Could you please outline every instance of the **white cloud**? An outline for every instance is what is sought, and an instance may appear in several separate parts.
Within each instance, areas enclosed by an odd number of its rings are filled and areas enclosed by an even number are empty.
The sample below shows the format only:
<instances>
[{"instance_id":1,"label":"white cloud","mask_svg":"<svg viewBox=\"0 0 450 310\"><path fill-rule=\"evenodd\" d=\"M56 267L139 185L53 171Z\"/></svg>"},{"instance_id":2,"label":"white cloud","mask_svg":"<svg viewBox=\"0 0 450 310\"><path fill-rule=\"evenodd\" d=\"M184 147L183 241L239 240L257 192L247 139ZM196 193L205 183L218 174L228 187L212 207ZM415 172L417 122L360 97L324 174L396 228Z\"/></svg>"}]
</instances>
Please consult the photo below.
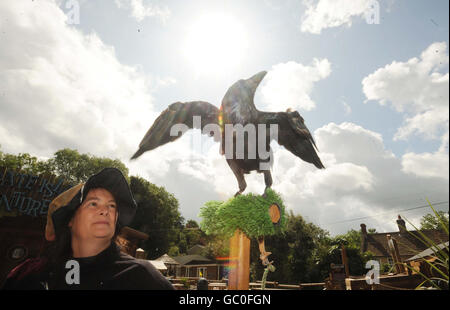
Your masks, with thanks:
<instances>
[{"instance_id":1,"label":"white cloud","mask_svg":"<svg viewBox=\"0 0 450 310\"><path fill-rule=\"evenodd\" d=\"M310 111L315 108L315 104L310 96L315 83L327 77L331 74L331 63L326 59L314 59L312 65L308 66L292 61L275 65L269 72L265 78L261 87L262 103L267 111L284 111L288 108Z\"/></svg>"},{"instance_id":2,"label":"white cloud","mask_svg":"<svg viewBox=\"0 0 450 310\"><path fill-rule=\"evenodd\" d=\"M55 151L66 147L75 148L81 152L121 159L127 161L135 151L149 124L156 116L152 109L152 100L151 90L160 85L158 78L151 77L136 68L121 64L117 59L113 48L104 44L95 33L85 35L66 24L66 17L54 1L44 0L35 2L23 1L0 2L0 17L2 33L2 44L0 48L0 95L2 93L0 121L0 138L3 150L11 153L26 152L39 156L50 156Z\"/></svg>"},{"instance_id":3,"label":"white cloud","mask_svg":"<svg viewBox=\"0 0 450 310\"><path fill-rule=\"evenodd\" d=\"M408 153L404 154L402 162L403 170L407 173L411 173L419 176L426 177L440 177L448 180L449 162L448 154L441 152L434 153L420 153L422 154Z\"/></svg>"},{"instance_id":4,"label":"white cloud","mask_svg":"<svg viewBox=\"0 0 450 310\"><path fill-rule=\"evenodd\" d=\"M316 34L320 34L323 29L342 26L343 25L351 26L354 18L359 17L365 18L365 14L369 11L372 5L377 4L377 1L369 0L320 0L316 1L308 0L304 0L303 3L307 8L303 17L302 18L301 31Z\"/></svg>"},{"instance_id":5,"label":"white cloud","mask_svg":"<svg viewBox=\"0 0 450 310\"><path fill-rule=\"evenodd\" d=\"M139 22L143 21L147 17L159 17L164 23L170 16L170 11L168 7L162 7L149 3L144 5L144 0L115 0L116 5L120 8L130 9L131 13L130 12L131 16L135 18Z\"/></svg>"},{"instance_id":6,"label":"white cloud","mask_svg":"<svg viewBox=\"0 0 450 310\"><path fill-rule=\"evenodd\" d=\"M293 210L295 214L301 214L309 220L334 233L347 231L350 223L354 229L358 229L361 222L365 222L369 227L373 227L380 231L395 231L395 213L389 214L384 217L375 217L359 221L337 225L330 224L344 220L376 215L394 210L405 209L421 205L427 204L425 198L435 201L448 201L448 179L442 178L442 174L426 175L415 175L404 172L402 158L398 158L390 151L385 148L381 135L351 123L335 124L331 123L316 130L314 135L320 151L319 155L324 163L326 170L320 170L300 160L285 150L275 152L274 177L274 188L282 194L289 208ZM415 217L408 213L408 218Z\"/></svg>"},{"instance_id":7,"label":"white cloud","mask_svg":"<svg viewBox=\"0 0 450 310\"><path fill-rule=\"evenodd\" d=\"M405 114L404 125L396 132L395 139L405 139L414 134L420 135L426 138L439 138L444 132L448 132L449 94L449 74L438 71L448 65L449 59L447 52L447 46L445 42L432 43L421 55L420 58L412 58L405 62L399 62L395 61L376 71L362 80L363 90L368 100L376 100L382 105L391 104L394 109Z\"/></svg>"},{"instance_id":8,"label":"white cloud","mask_svg":"<svg viewBox=\"0 0 450 310\"><path fill-rule=\"evenodd\" d=\"M448 180L448 169L449 165L448 148L449 114L449 73L440 72L449 62L447 51L447 44L443 42L435 42L422 52L419 58L414 57L405 62L399 62L395 61L376 71L362 80L363 90L368 100L376 100L382 105L391 105L395 110L404 114L404 123L396 132L394 140L407 139L415 135L428 139L440 139L442 143L440 149L433 153L428 152L419 154L411 152L403 155L402 160L403 172L423 177L440 177Z\"/></svg>"},{"instance_id":9,"label":"white cloud","mask_svg":"<svg viewBox=\"0 0 450 310\"><path fill-rule=\"evenodd\" d=\"M335 124L331 123L316 130L314 135L320 151L319 155L327 169L320 170L296 157L283 148L274 147L273 188L281 194L288 209L293 211L334 234L346 232L349 228L359 229L359 224L363 222L379 231L397 231L395 221L397 213L390 213L382 217L378 215L394 210L405 209L427 204L425 198L435 202L448 200L448 179L443 179L441 175L416 175L404 171L402 158L398 158L389 150L385 148L381 135L352 123ZM228 200L238 189L238 184L224 157L219 155L219 144L215 143L198 154L191 154L193 149L189 134L176 142L145 154L144 156L170 157L168 161L169 173L160 178L154 178L157 183L169 188L178 196L190 201L189 205L181 205L182 212L196 218L200 209L207 200ZM251 192L261 194L264 190L264 175L253 172L245 177L248 186L244 193ZM333 224L336 222L368 216L373 218L347 223ZM406 213L407 218L417 222L419 217L414 213ZM150 169L146 169L150 178L154 172ZM188 197L186 191L195 193ZM175 178L177 185L173 185ZM166 151L173 148L171 152Z\"/></svg>"}]
</instances>

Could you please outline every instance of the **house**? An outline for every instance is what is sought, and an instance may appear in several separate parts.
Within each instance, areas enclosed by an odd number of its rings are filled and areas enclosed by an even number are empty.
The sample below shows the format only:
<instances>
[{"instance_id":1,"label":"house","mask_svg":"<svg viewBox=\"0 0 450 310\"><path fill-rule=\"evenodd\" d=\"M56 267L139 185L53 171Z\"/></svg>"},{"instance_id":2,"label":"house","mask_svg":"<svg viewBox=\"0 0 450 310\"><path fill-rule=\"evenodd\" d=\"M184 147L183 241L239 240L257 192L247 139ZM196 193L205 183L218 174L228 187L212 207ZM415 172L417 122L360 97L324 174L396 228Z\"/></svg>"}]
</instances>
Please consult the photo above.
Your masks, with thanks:
<instances>
[{"instance_id":1,"label":"house","mask_svg":"<svg viewBox=\"0 0 450 310\"><path fill-rule=\"evenodd\" d=\"M163 255L155 260L161 262L167 267L167 271L166 275L169 276L176 276L177 268L180 264L181 263L179 263L168 255L166 254Z\"/></svg>"},{"instance_id":2,"label":"house","mask_svg":"<svg viewBox=\"0 0 450 310\"><path fill-rule=\"evenodd\" d=\"M389 237L395 240L398 246L399 257L401 261L405 261L410 258L427 249L428 245L422 242L419 234L416 230L408 231L406 227L405 222L399 214L397 222L398 231L385 233L367 233L366 225L361 223L361 251L364 252L369 251L374 254L374 259L379 261L382 264L392 264L393 260L389 249L388 238ZM448 236L444 231L436 230L420 230L424 235L435 243L438 244L449 241Z\"/></svg>"},{"instance_id":3,"label":"house","mask_svg":"<svg viewBox=\"0 0 450 310\"><path fill-rule=\"evenodd\" d=\"M168 270L168 269L164 263L164 262L156 260L148 260L150 263L152 265L159 271L164 275L166 275Z\"/></svg>"},{"instance_id":4,"label":"house","mask_svg":"<svg viewBox=\"0 0 450 310\"><path fill-rule=\"evenodd\" d=\"M198 244L194 246L187 250L187 254L190 255L202 255L206 247Z\"/></svg>"},{"instance_id":5,"label":"house","mask_svg":"<svg viewBox=\"0 0 450 310\"><path fill-rule=\"evenodd\" d=\"M224 273L224 266L221 264L200 255L185 255L172 258L180 264L177 267L176 273L176 277L201 277L205 278L209 280L220 280Z\"/></svg>"}]
</instances>

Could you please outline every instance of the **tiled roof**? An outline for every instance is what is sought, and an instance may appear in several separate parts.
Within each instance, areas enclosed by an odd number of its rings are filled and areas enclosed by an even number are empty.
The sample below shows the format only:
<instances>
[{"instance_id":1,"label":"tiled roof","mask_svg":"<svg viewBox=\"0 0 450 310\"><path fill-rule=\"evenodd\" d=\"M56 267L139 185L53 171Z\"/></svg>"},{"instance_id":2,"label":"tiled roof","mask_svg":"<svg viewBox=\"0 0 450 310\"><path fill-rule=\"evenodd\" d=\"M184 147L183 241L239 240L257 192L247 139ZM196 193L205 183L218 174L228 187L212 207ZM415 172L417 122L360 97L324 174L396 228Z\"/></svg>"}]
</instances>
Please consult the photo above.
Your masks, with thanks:
<instances>
[{"instance_id":1,"label":"tiled roof","mask_svg":"<svg viewBox=\"0 0 450 310\"><path fill-rule=\"evenodd\" d=\"M156 260L147 260L158 270L167 270L167 268L164 263L164 262Z\"/></svg>"},{"instance_id":2,"label":"tiled roof","mask_svg":"<svg viewBox=\"0 0 450 310\"><path fill-rule=\"evenodd\" d=\"M391 235L392 238L396 240L398 247L400 256L405 257L410 257L416 255L429 247L428 242L426 245L418 238L423 239L417 231L409 231L404 233L396 232L367 234L367 251L373 252L376 257L389 257L390 255L387 240L387 235ZM423 230L422 232L427 238L431 239L434 243L439 244L448 241L448 236L444 231L434 230Z\"/></svg>"},{"instance_id":3,"label":"tiled roof","mask_svg":"<svg viewBox=\"0 0 450 310\"><path fill-rule=\"evenodd\" d=\"M202 256L198 255L183 255L185 256L180 256L174 257L174 261L175 260L182 265L186 265L205 264L210 264L214 263L213 261Z\"/></svg>"},{"instance_id":4,"label":"tiled roof","mask_svg":"<svg viewBox=\"0 0 450 310\"><path fill-rule=\"evenodd\" d=\"M157 261L161 261L166 264L171 265L179 265L179 263L168 255L169 254L164 254L164 255L156 259Z\"/></svg>"}]
</instances>

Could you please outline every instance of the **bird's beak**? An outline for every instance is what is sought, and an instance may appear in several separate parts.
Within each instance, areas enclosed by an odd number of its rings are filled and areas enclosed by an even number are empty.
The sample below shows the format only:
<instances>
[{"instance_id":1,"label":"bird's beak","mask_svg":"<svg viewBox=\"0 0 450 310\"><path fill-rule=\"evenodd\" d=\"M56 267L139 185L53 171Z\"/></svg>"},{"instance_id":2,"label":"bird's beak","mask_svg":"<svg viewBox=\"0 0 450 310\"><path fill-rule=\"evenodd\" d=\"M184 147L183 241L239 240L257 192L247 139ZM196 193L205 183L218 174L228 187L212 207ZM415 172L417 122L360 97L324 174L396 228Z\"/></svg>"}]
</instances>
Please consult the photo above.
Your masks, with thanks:
<instances>
[{"instance_id":1,"label":"bird's beak","mask_svg":"<svg viewBox=\"0 0 450 310\"><path fill-rule=\"evenodd\" d=\"M250 78L246 80L247 85L253 95L255 93L257 88L266 75L267 73L267 71L263 71L256 74Z\"/></svg>"}]
</instances>

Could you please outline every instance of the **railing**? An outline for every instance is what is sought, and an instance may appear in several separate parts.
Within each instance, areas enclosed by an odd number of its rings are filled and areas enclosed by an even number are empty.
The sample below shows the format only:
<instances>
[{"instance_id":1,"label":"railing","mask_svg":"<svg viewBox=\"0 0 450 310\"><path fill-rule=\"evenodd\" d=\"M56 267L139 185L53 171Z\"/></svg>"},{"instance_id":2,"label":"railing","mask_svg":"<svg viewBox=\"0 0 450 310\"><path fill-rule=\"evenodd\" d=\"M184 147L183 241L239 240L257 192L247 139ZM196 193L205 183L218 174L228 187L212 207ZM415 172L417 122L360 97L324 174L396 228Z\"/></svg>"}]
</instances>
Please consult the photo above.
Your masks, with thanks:
<instances>
[{"instance_id":1,"label":"railing","mask_svg":"<svg viewBox=\"0 0 450 310\"><path fill-rule=\"evenodd\" d=\"M289 284L281 284L275 281L266 281L266 290L300 290L309 288L314 287L325 287L325 283L322 282L318 283L301 283L297 285ZM169 279L174 287L178 290L184 290L189 289L184 285L188 282L190 290L196 289L197 285L198 277L184 277L180 278ZM208 280L208 290L228 290L227 280ZM262 281L257 281L255 282L249 282L249 290L261 290Z\"/></svg>"}]
</instances>

